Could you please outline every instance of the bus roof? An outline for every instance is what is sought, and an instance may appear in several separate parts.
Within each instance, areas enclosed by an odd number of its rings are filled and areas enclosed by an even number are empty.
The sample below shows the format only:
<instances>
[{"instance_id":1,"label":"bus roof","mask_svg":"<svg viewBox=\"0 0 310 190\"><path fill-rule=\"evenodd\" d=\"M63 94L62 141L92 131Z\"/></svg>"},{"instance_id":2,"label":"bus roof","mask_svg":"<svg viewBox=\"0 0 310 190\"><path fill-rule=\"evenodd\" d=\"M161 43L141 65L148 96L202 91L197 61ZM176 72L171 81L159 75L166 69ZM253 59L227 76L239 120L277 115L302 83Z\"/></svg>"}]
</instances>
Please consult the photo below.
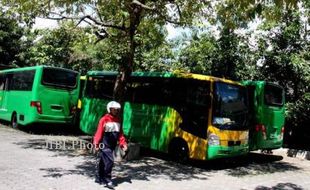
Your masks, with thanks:
<instances>
[{"instance_id":1,"label":"bus roof","mask_svg":"<svg viewBox=\"0 0 310 190\"><path fill-rule=\"evenodd\" d=\"M135 76L154 77L173 78L173 77L178 78L190 78L200 80L204 80L227 82L226 83L241 85L241 83L226 79L222 78L215 77L206 75L198 74L188 73L176 71L174 72L132 72L131 76ZM110 76L114 76L118 74L118 72L114 71L89 71L88 73L87 71L87 76L103 76L101 75Z\"/></svg>"},{"instance_id":2,"label":"bus roof","mask_svg":"<svg viewBox=\"0 0 310 190\"><path fill-rule=\"evenodd\" d=\"M37 66L23 67L10 69L2 70L1 69L0 73L12 72L21 71L32 70L42 68L51 68L60 69L68 71L70 71L78 73L79 72L75 71L69 69L58 67L49 66L43 65L38 65L40 66Z\"/></svg>"}]
</instances>

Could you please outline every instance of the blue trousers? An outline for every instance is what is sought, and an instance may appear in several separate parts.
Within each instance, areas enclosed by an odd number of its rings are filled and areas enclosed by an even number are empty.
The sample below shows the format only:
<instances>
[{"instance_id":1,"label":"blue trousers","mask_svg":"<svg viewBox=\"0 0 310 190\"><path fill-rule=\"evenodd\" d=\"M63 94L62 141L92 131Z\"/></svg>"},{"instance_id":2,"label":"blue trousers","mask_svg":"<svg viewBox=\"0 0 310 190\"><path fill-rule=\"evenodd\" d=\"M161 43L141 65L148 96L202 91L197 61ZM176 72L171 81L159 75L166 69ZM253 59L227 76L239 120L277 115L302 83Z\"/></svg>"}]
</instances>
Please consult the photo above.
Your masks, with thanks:
<instances>
[{"instance_id":1,"label":"blue trousers","mask_svg":"<svg viewBox=\"0 0 310 190\"><path fill-rule=\"evenodd\" d=\"M111 176L113 165L114 167L114 161L113 150L109 148L105 148L101 150L100 150L98 154L96 166L96 181L98 181L103 183L107 183L111 182L112 174Z\"/></svg>"}]
</instances>

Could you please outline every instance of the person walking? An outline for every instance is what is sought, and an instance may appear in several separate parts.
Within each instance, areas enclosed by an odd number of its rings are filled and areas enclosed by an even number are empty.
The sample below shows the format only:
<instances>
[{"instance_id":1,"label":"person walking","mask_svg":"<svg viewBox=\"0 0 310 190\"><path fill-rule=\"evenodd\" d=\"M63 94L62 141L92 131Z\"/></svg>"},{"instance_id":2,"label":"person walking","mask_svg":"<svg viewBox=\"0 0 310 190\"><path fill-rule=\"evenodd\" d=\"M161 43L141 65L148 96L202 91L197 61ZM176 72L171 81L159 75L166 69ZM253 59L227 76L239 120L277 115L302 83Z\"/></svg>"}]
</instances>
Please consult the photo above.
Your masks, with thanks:
<instances>
[{"instance_id":1,"label":"person walking","mask_svg":"<svg viewBox=\"0 0 310 190\"><path fill-rule=\"evenodd\" d=\"M120 119L119 116L121 106L117 101L112 101L107 104L107 109L108 113L103 116L100 120L98 124L97 130L95 134L93 143L95 147L96 152L98 152L98 157L96 167L96 176L95 183L103 184L110 189L114 189L114 185L112 182L112 169L114 165L114 158L113 154L118 142L120 147L123 151L127 151L127 147L126 138L124 137Z\"/></svg>"}]
</instances>

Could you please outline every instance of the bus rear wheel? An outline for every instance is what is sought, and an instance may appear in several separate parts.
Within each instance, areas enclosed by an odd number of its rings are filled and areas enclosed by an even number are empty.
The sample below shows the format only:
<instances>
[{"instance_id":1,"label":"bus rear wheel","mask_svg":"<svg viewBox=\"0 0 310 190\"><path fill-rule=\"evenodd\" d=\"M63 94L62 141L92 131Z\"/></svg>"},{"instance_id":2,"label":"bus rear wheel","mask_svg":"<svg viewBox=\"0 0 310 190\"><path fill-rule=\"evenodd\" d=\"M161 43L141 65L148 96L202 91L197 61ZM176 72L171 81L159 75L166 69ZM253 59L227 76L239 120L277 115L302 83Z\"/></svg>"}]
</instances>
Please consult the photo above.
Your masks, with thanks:
<instances>
[{"instance_id":1,"label":"bus rear wheel","mask_svg":"<svg viewBox=\"0 0 310 190\"><path fill-rule=\"evenodd\" d=\"M12 128L18 128L17 114L15 113L13 113L11 121L11 124Z\"/></svg>"},{"instance_id":2,"label":"bus rear wheel","mask_svg":"<svg viewBox=\"0 0 310 190\"><path fill-rule=\"evenodd\" d=\"M171 157L173 160L174 161L178 162L183 164L188 162L189 158L189 152L188 147L185 141L181 139L174 139L170 144L169 149L169 153Z\"/></svg>"}]
</instances>

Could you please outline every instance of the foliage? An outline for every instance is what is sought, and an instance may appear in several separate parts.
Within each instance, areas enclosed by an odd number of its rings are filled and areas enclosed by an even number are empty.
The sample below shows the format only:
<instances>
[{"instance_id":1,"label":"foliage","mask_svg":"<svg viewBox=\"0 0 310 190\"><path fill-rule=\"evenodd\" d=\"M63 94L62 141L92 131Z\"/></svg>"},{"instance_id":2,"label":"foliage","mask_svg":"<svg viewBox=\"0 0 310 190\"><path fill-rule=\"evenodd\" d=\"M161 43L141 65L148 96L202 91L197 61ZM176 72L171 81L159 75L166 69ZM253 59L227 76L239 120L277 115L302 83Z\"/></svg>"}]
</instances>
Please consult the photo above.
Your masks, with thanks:
<instances>
[{"instance_id":1,"label":"foliage","mask_svg":"<svg viewBox=\"0 0 310 190\"><path fill-rule=\"evenodd\" d=\"M12 18L10 18L3 13L0 13L0 64L3 65L22 65L19 61L18 55L23 48L23 42L22 37L24 33L24 29L20 26L18 25L17 21Z\"/></svg>"},{"instance_id":2,"label":"foliage","mask_svg":"<svg viewBox=\"0 0 310 190\"><path fill-rule=\"evenodd\" d=\"M300 99L295 102L291 102L287 103L287 110L286 114L287 116L287 120L291 122L289 123L295 127L301 126L298 124L300 123L309 123L310 119L310 114L309 116L310 111L310 107L308 106L310 103L310 93L308 92L309 93L305 93Z\"/></svg>"},{"instance_id":3,"label":"foliage","mask_svg":"<svg viewBox=\"0 0 310 190\"><path fill-rule=\"evenodd\" d=\"M83 74L92 67L92 58L91 54L87 54L91 51L91 49L88 42L92 40L95 41L94 36L92 35L87 35L87 29L83 29L77 28L71 23L63 23L59 28L52 30L44 29L46 30L37 30L32 33L33 34L26 37L33 39L33 43L31 47L27 49L27 51L22 52L22 56L25 64L30 65L45 65L56 66L60 67L67 68L79 71Z\"/></svg>"},{"instance_id":4,"label":"foliage","mask_svg":"<svg viewBox=\"0 0 310 190\"><path fill-rule=\"evenodd\" d=\"M183 67L190 71L190 72L211 75L212 73L212 66L214 62L215 62L217 58L216 53L217 55L218 48L216 42L216 40L211 34L207 33L200 36L198 34L194 34L189 44L184 44L180 52L179 60Z\"/></svg>"},{"instance_id":5,"label":"foliage","mask_svg":"<svg viewBox=\"0 0 310 190\"><path fill-rule=\"evenodd\" d=\"M303 95L300 99L295 102L290 102L286 104L287 109L286 116L287 114L287 119L285 135L285 142L287 147L298 149L305 149L309 150L310 142L309 144L310 130L310 115L309 117L310 109L309 105L310 103L310 93L308 92Z\"/></svg>"},{"instance_id":6,"label":"foliage","mask_svg":"<svg viewBox=\"0 0 310 190\"><path fill-rule=\"evenodd\" d=\"M173 58L172 45L167 40L166 42L167 32L165 28L159 25L155 25L151 21L147 22L143 22L139 28L139 35L136 36L137 49L135 59L136 66L135 64L134 70L147 71L160 71L169 70L171 66L171 61Z\"/></svg>"},{"instance_id":7,"label":"foliage","mask_svg":"<svg viewBox=\"0 0 310 190\"><path fill-rule=\"evenodd\" d=\"M98 41L109 37L112 41L122 45L122 47L117 49L119 53L117 57L120 57L116 63L119 68L120 75L117 80L114 91L114 97L122 102L127 78L135 67L135 63L136 49L139 44L139 40L143 34L143 31L147 28L158 30L167 22L184 26L191 23L195 15L200 13L204 4L210 4L203 1L196 2L179 0L173 1L168 1L162 0L158 1L146 0L124 0L120 1L116 0L88 1L90 0L68 1L57 0L55 1L41 1L31 2L27 0L16 1L18 2L6 1L2 2L11 8L10 10L14 12L18 12L29 20L27 23L31 23L35 16L42 16L48 18L60 20L67 19L77 20L78 24L84 22L91 25L94 29L95 33L98 37Z\"/></svg>"},{"instance_id":8,"label":"foliage","mask_svg":"<svg viewBox=\"0 0 310 190\"><path fill-rule=\"evenodd\" d=\"M278 82L286 89L288 101L297 101L305 92L309 90L309 83L310 69L308 53L309 41L304 39L308 37L303 35L302 34L304 26L301 22L299 14L290 10L284 13L282 22L277 26L273 27L272 29L268 29L270 32L266 34L267 35L260 40L260 51L262 56L263 62L261 69L262 74L266 80Z\"/></svg>"}]
</instances>

